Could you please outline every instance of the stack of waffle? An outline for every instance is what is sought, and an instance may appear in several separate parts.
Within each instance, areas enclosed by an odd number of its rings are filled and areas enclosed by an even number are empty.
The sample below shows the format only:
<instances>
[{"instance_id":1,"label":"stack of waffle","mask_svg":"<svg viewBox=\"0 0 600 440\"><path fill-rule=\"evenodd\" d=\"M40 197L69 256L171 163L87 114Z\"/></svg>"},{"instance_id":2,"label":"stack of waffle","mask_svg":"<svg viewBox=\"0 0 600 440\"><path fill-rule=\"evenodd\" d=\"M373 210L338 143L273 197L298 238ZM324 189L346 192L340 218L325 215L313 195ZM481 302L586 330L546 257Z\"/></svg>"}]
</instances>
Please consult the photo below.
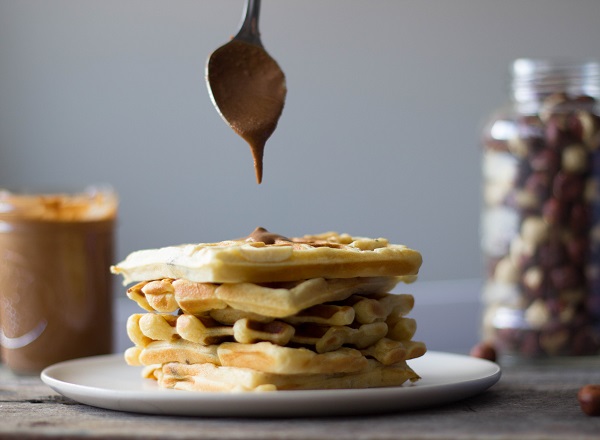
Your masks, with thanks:
<instances>
[{"instance_id":1,"label":"stack of waffle","mask_svg":"<svg viewBox=\"0 0 600 440\"><path fill-rule=\"evenodd\" d=\"M415 321L407 316L415 302L411 295L389 293L398 282L413 282L421 264L421 254L404 246L390 244L384 239L371 239L331 233L287 239L259 228L247 238L216 243L180 246L134 252L122 262L112 268L113 272L123 275L126 283L139 281L126 292L147 313L137 313L129 317L126 331L135 345L124 353L129 365L142 365L144 377L156 379L160 387L199 391L250 391L296 389L360 388L400 385L419 378L405 361L424 355L426 349L424 343L411 340L417 327Z\"/></svg>"}]
</instances>

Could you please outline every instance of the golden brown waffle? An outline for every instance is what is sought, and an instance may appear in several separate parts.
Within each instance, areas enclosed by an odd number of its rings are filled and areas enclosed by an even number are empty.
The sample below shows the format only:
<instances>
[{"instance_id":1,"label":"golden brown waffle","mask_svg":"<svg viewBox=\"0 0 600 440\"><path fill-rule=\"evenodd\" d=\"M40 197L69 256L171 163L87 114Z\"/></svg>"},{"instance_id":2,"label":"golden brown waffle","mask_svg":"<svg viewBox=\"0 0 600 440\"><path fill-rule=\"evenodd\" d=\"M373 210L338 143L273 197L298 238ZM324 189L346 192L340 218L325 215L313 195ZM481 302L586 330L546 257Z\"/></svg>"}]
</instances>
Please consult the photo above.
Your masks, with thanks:
<instances>
[{"instance_id":1,"label":"golden brown waffle","mask_svg":"<svg viewBox=\"0 0 600 440\"><path fill-rule=\"evenodd\" d=\"M283 318L285 321L292 324L296 324L311 323L325 325L336 325L338 326L351 324L354 320L355 316L355 312L353 308L349 306L326 304L319 304L301 311L294 315Z\"/></svg>"},{"instance_id":2,"label":"golden brown waffle","mask_svg":"<svg viewBox=\"0 0 600 440\"><path fill-rule=\"evenodd\" d=\"M304 345L309 345L314 348L317 353L323 353L333 351L345 346L350 345L357 348L364 348L369 346L386 336L388 329L387 324L383 322L374 322L376 323L364 324L356 328L345 326L325 326L314 324L302 324L296 329L295 333L291 339L292 343Z\"/></svg>"},{"instance_id":3,"label":"golden brown waffle","mask_svg":"<svg viewBox=\"0 0 600 440\"><path fill-rule=\"evenodd\" d=\"M417 325L415 320L411 318L403 317L395 317L394 318L392 314L386 321L388 325L388 330L387 337L393 340L401 341L408 340L412 339L416 331Z\"/></svg>"},{"instance_id":4,"label":"golden brown waffle","mask_svg":"<svg viewBox=\"0 0 600 440\"><path fill-rule=\"evenodd\" d=\"M127 332L135 346L125 351L126 363L144 366L143 377L155 379L165 388L210 391L347 388L359 388L398 385L419 378L406 364L407 360L422 356L426 350L424 343L412 341L417 323L406 316L415 305L412 295L389 294L397 282L413 282L421 264L421 254L403 246L390 244L384 239L374 239L331 233L289 239L257 229L249 238L216 243L179 246L135 252L110 270L123 275L125 283L139 281L126 292L146 313L134 313L127 321Z\"/></svg>"},{"instance_id":5,"label":"golden brown waffle","mask_svg":"<svg viewBox=\"0 0 600 440\"><path fill-rule=\"evenodd\" d=\"M162 364L170 362L193 363L208 363L221 364L217 352L218 345L206 345L198 344L183 340L159 341L153 341L142 347L140 346L132 347L125 352L125 360L130 365L141 365L148 366L156 364Z\"/></svg>"},{"instance_id":6,"label":"golden brown waffle","mask_svg":"<svg viewBox=\"0 0 600 440\"><path fill-rule=\"evenodd\" d=\"M242 368L250 368L264 372L282 374L331 374L335 372L354 372L364 370L367 365L367 358L358 350L344 347L328 353L318 353L305 348L295 348L278 346L269 342L263 342L248 344L227 342L208 346L183 340L173 340L171 341L154 341L143 347L133 347L126 351L126 361L131 365L141 365L148 366L173 362L190 364L205 363Z\"/></svg>"},{"instance_id":7,"label":"golden brown waffle","mask_svg":"<svg viewBox=\"0 0 600 440\"><path fill-rule=\"evenodd\" d=\"M329 325L349 325L354 321L355 313L353 307L327 304L317 305L301 311L294 315L282 318L282 320L291 324L310 323ZM237 320L245 318L252 321L267 323L274 320L276 318L261 315L256 313L246 312L228 307L222 309L212 310L208 312L211 317L222 324L233 325Z\"/></svg>"},{"instance_id":8,"label":"golden brown waffle","mask_svg":"<svg viewBox=\"0 0 600 440\"><path fill-rule=\"evenodd\" d=\"M364 324L357 328L342 326L325 327L314 324L302 324L297 330L281 321L254 324L244 318L231 326L216 325L207 329L204 322L198 317L182 315L175 319L170 315L136 314L129 318L128 330L130 337L137 345L126 352L126 361L132 365L149 365L173 361L191 363L211 362L218 365L245 366L261 370L268 367L256 367L265 363L277 371L284 370L291 371L300 368L314 369L318 365L326 369L329 362L341 360L348 363L345 368L355 369L366 357L373 358L385 365L389 365L422 356L426 351L424 343L410 340L393 340L386 336L388 326L383 322ZM296 346L283 346L289 342ZM232 339L238 342L225 342ZM347 348L351 344L356 348ZM152 330L146 329L151 324Z\"/></svg>"},{"instance_id":9,"label":"golden brown waffle","mask_svg":"<svg viewBox=\"0 0 600 440\"><path fill-rule=\"evenodd\" d=\"M212 283L258 283L292 281L317 278L401 277L408 282L414 281L423 260L420 253L405 246L392 244L382 238L374 239L331 232L288 239L283 238L267 243L250 238L211 243L192 244L137 251L132 253L124 260L111 268L112 272L123 276L125 285L131 282L169 278Z\"/></svg>"},{"instance_id":10,"label":"golden brown waffle","mask_svg":"<svg viewBox=\"0 0 600 440\"><path fill-rule=\"evenodd\" d=\"M379 294L371 298L355 295L335 305L327 304L311 307L294 316L280 320L244 312L234 313L235 309L219 309L212 313L198 316L186 314L176 315L157 313L135 314L129 317L127 327L129 337L137 345L142 347L154 340L184 339L196 343L208 345L229 341L248 343L266 341L282 346L291 342L296 345L304 345L320 353L336 350L346 344L360 349L368 347L384 337L400 341L409 341L417 328L414 320L399 315L400 312L405 313L411 308L414 300L411 295Z\"/></svg>"},{"instance_id":11,"label":"golden brown waffle","mask_svg":"<svg viewBox=\"0 0 600 440\"><path fill-rule=\"evenodd\" d=\"M127 294L145 310L172 313L179 309L188 314L198 315L209 311L223 309L228 306L246 312L277 318L292 316L307 308L327 302L344 300L357 292L366 295L391 291L399 281L394 277L373 277L371 278L352 278L328 280L321 278L282 283L272 283L267 286L250 283L224 284L201 283L184 280L165 279L139 283L128 289Z\"/></svg>"},{"instance_id":12,"label":"golden brown waffle","mask_svg":"<svg viewBox=\"0 0 600 440\"><path fill-rule=\"evenodd\" d=\"M297 348L283 347L267 342L260 342L255 344L221 343L218 348L218 355L221 365L242 368L250 368L268 373L283 374L326 374L356 372L367 368L367 359L357 350L345 347L334 351L320 354L305 348Z\"/></svg>"},{"instance_id":13,"label":"golden brown waffle","mask_svg":"<svg viewBox=\"0 0 600 440\"><path fill-rule=\"evenodd\" d=\"M279 374L267 373L248 368L239 368L219 366L212 364L196 364L168 363L164 365L152 367L148 373L148 377L153 377L157 379L161 387L192 391L259 391L344 388L349 389L394 386L398 386L408 381L415 381L420 377L405 363L401 363L390 366L384 366L376 361L370 360L363 371L351 373L317 374Z\"/></svg>"},{"instance_id":14,"label":"golden brown waffle","mask_svg":"<svg viewBox=\"0 0 600 440\"><path fill-rule=\"evenodd\" d=\"M382 338L372 345L362 349L361 352L364 356L371 357L382 363L384 365L392 365L403 361L417 358L425 354L426 350L426 345L422 342L407 340L394 340L387 338Z\"/></svg>"},{"instance_id":15,"label":"golden brown waffle","mask_svg":"<svg viewBox=\"0 0 600 440\"><path fill-rule=\"evenodd\" d=\"M256 322L260 322L265 323L273 321L276 318L269 317L254 313L249 312L245 312L241 310L234 309L230 307L225 307L227 308L221 309L212 310L207 314L221 324L232 325L240 319L248 319Z\"/></svg>"}]
</instances>

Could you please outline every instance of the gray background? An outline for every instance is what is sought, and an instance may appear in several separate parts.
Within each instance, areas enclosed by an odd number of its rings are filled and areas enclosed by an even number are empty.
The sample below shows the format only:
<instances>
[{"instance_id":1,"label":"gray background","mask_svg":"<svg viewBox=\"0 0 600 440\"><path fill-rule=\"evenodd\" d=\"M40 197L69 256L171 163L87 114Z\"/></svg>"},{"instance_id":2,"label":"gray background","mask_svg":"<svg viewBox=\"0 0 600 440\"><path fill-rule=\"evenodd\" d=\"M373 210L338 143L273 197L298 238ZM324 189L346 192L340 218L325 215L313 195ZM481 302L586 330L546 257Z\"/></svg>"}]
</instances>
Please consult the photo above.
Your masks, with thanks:
<instances>
[{"instance_id":1,"label":"gray background","mask_svg":"<svg viewBox=\"0 0 600 440\"><path fill-rule=\"evenodd\" d=\"M0 186L73 185L103 182L113 185L121 196L118 259L136 249L189 242L212 241L244 236L259 224L287 236L333 230L359 235L382 236L422 251L425 261L420 280L473 279L480 275L478 236L480 181L478 140L483 120L506 98L508 64L514 57L600 57L600 0L418 0L406 1L329 0L263 1L261 29L265 46L287 75L288 95L280 125L266 147L264 184L256 185L249 147L220 119L208 96L203 76L206 57L236 32L242 12L242 0L0 0Z\"/></svg>"}]
</instances>

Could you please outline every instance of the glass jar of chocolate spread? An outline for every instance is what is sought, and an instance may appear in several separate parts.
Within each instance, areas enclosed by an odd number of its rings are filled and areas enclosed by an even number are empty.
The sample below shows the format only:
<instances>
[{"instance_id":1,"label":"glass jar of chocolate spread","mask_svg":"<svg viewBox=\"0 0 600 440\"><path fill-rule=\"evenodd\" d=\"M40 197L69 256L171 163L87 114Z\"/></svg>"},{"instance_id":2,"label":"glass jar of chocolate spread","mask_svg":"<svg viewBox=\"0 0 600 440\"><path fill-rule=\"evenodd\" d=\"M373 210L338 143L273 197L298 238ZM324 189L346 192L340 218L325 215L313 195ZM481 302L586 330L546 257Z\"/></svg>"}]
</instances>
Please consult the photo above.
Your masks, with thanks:
<instances>
[{"instance_id":1,"label":"glass jar of chocolate spread","mask_svg":"<svg viewBox=\"0 0 600 440\"><path fill-rule=\"evenodd\" d=\"M600 353L600 121L598 100L600 96L600 62L570 62L551 60L518 59L512 63L511 99L507 105L497 111L485 126L483 138L483 194L481 228L481 242L484 259L485 282L483 289L483 338L495 347L501 360L531 359L564 356L596 355Z\"/></svg>"},{"instance_id":2,"label":"glass jar of chocolate spread","mask_svg":"<svg viewBox=\"0 0 600 440\"><path fill-rule=\"evenodd\" d=\"M110 353L112 349L112 280L109 269L113 261L114 226L117 209L117 197L111 189L94 188L76 193L54 192L17 192L0 189L0 335L0 349L2 361L16 374L38 374L45 367L57 362L80 357Z\"/></svg>"}]
</instances>

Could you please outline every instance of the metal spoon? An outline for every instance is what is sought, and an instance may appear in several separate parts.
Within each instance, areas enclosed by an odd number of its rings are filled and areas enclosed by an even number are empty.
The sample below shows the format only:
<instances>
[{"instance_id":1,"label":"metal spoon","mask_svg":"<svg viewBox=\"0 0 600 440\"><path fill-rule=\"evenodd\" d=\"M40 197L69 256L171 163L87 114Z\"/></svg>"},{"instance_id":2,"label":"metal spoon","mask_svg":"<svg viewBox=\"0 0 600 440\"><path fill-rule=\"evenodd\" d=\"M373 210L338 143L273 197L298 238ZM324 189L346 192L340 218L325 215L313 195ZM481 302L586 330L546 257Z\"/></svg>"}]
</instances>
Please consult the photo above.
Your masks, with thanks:
<instances>
[{"instance_id":1,"label":"metal spoon","mask_svg":"<svg viewBox=\"0 0 600 440\"><path fill-rule=\"evenodd\" d=\"M264 145L275 129L283 109L286 93L285 75L276 62L264 49L260 37L258 22L260 7L260 0L246 0L245 8L240 27L236 35L226 44L219 48L210 55L206 67L206 78L209 94L218 112L234 131L247 141L251 148L258 183L262 182Z\"/></svg>"}]
</instances>

